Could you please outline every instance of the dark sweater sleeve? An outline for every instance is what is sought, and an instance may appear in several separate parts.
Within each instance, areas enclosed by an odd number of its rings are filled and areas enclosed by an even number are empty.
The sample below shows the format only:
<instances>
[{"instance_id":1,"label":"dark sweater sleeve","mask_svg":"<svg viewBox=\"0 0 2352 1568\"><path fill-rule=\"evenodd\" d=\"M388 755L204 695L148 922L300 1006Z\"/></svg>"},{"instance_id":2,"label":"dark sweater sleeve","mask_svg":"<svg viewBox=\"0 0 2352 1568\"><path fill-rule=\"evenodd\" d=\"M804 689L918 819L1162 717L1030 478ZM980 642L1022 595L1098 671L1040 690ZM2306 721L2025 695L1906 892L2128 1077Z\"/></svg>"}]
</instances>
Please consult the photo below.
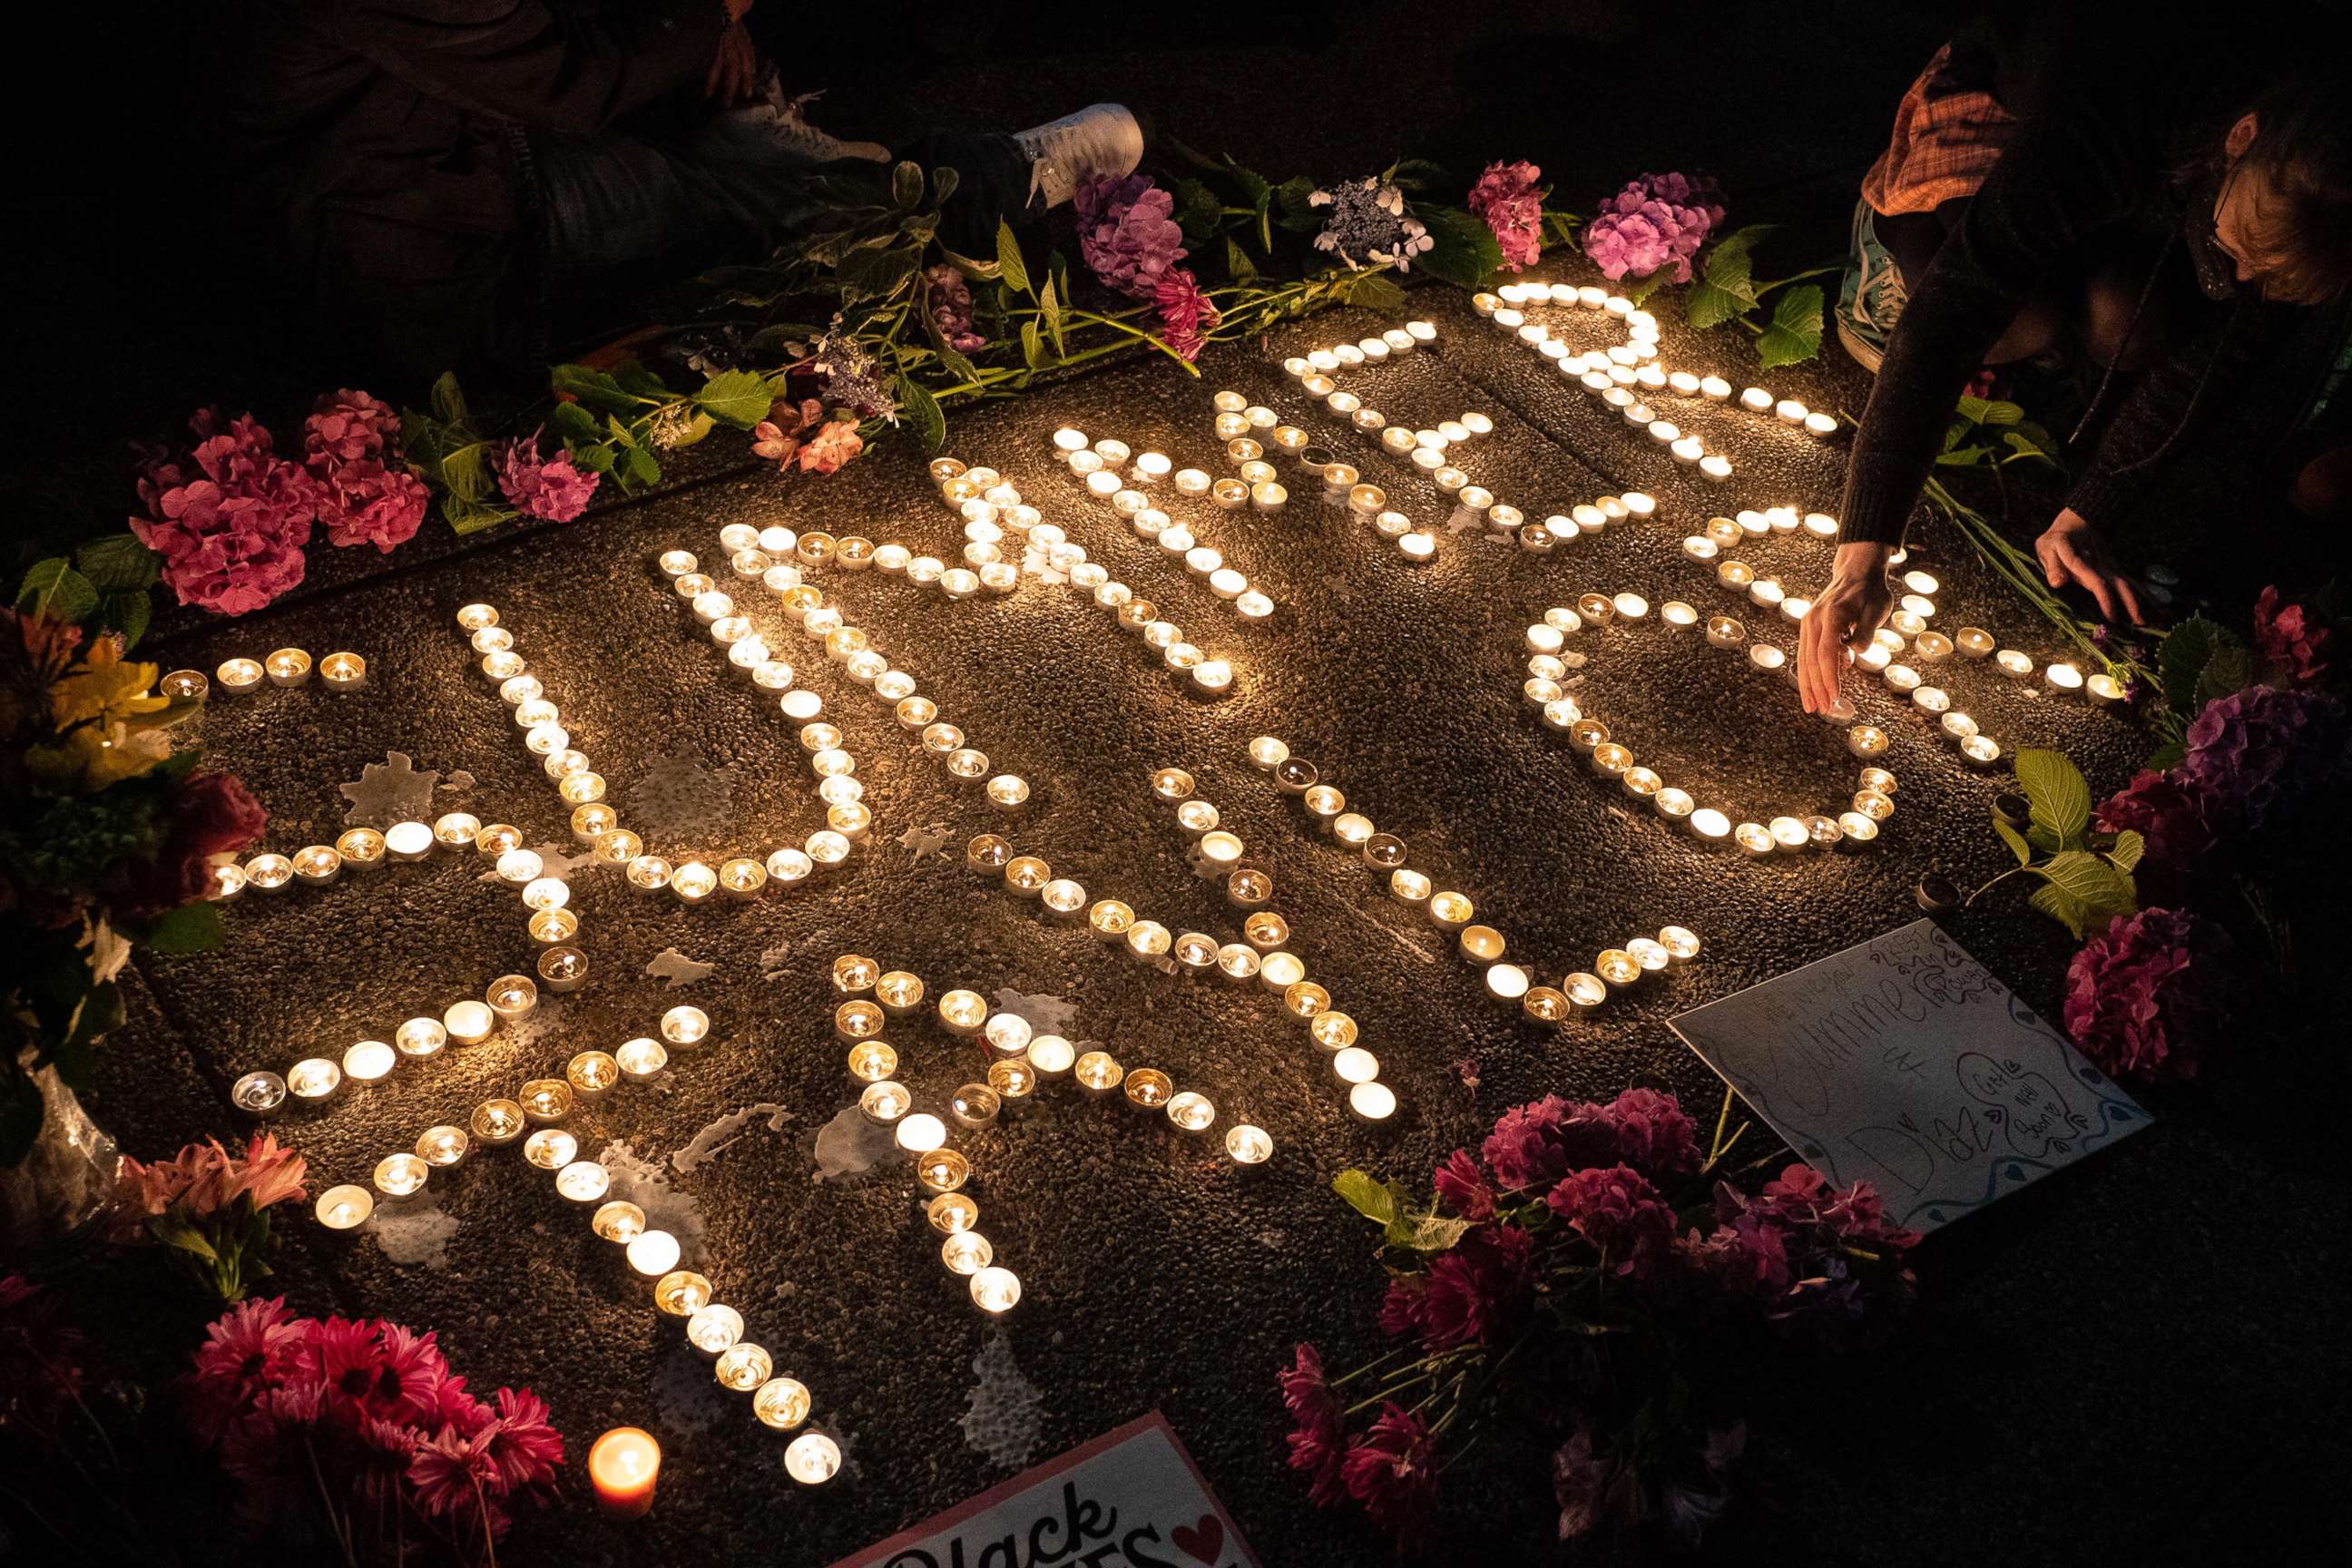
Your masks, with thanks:
<instances>
[{"instance_id":1,"label":"dark sweater sleeve","mask_svg":"<svg viewBox=\"0 0 2352 1568\"><path fill-rule=\"evenodd\" d=\"M589 133L707 71L730 19L723 0L605 0L551 5L547 0L343 0L346 41L385 69L437 99L502 119L565 132Z\"/></svg>"},{"instance_id":2,"label":"dark sweater sleeve","mask_svg":"<svg viewBox=\"0 0 2352 1568\"><path fill-rule=\"evenodd\" d=\"M1842 510L1841 542L1899 542L1961 388L2053 265L2094 231L2125 217L2166 155L2171 96L2137 74L2121 72L2113 59L2089 64L2077 56L2052 69L2042 104L2023 115L2017 133L1909 298L1895 327L1851 451Z\"/></svg>"}]
</instances>

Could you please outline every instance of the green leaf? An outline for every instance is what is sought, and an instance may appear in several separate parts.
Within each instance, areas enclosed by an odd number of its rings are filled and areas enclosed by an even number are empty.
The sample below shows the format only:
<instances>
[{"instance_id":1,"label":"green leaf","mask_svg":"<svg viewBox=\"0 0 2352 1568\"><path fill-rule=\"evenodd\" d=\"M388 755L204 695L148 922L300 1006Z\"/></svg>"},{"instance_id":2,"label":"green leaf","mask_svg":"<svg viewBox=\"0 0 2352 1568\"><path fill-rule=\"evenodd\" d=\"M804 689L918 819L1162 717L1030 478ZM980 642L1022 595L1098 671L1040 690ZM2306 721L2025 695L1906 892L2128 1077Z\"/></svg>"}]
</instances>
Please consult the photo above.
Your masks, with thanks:
<instances>
[{"instance_id":1,"label":"green leaf","mask_svg":"<svg viewBox=\"0 0 2352 1568\"><path fill-rule=\"evenodd\" d=\"M1371 310L1391 317L1402 317L1406 310L1404 290L1385 272L1367 272L1357 276L1350 283L1347 292L1347 303Z\"/></svg>"},{"instance_id":2,"label":"green leaf","mask_svg":"<svg viewBox=\"0 0 2352 1568\"><path fill-rule=\"evenodd\" d=\"M1230 236L1224 237L1224 257L1229 279L1234 284L1248 284L1256 280L1259 275L1258 269L1239 243Z\"/></svg>"},{"instance_id":3,"label":"green leaf","mask_svg":"<svg viewBox=\"0 0 2352 1568\"><path fill-rule=\"evenodd\" d=\"M639 400L659 403L674 401L675 395L660 377L640 361L631 357L615 366L613 374L615 384Z\"/></svg>"},{"instance_id":4,"label":"green leaf","mask_svg":"<svg viewBox=\"0 0 2352 1568\"><path fill-rule=\"evenodd\" d=\"M1503 258L1500 246L1485 221L1455 207L1415 204L1413 214L1424 226L1433 243L1432 249L1413 258L1413 270L1467 289L1483 288L1500 268Z\"/></svg>"},{"instance_id":5,"label":"green leaf","mask_svg":"<svg viewBox=\"0 0 2352 1568\"><path fill-rule=\"evenodd\" d=\"M98 609L100 601L95 587L62 556L37 562L28 570L18 589L16 600L16 608L37 614L45 612L68 625L80 622Z\"/></svg>"},{"instance_id":6,"label":"green leaf","mask_svg":"<svg viewBox=\"0 0 2352 1568\"><path fill-rule=\"evenodd\" d=\"M1818 353L1822 329L1824 296L1821 287L1809 284L1783 291L1777 300L1770 321L1758 341L1760 366L1769 369L1811 359Z\"/></svg>"},{"instance_id":7,"label":"green leaf","mask_svg":"<svg viewBox=\"0 0 2352 1568\"><path fill-rule=\"evenodd\" d=\"M2252 651L2242 645L2217 649L2200 674L2194 696L2195 708L2200 711L2210 701L2243 689L2253 682L2254 674Z\"/></svg>"},{"instance_id":8,"label":"green leaf","mask_svg":"<svg viewBox=\"0 0 2352 1568\"><path fill-rule=\"evenodd\" d=\"M1270 184L1255 172L1239 163L1227 155L1224 160L1225 166L1242 190L1245 203L1255 208L1262 208L1272 189Z\"/></svg>"},{"instance_id":9,"label":"green leaf","mask_svg":"<svg viewBox=\"0 0 2352 1568\"><path fill-rule=\"evenodd\" d=\"M449 450L436 465L437 477L447 494L475 502L485 500L493 493L495 479L489 466L488 443L476 442ZM593 416L581 414L593 430Z\"/></svg>"},{"instance_id":10,"label":"green leaf","mask_svg":"<svg viewBox=\"0 0 2352 1568\"><path fill-rule=\"evenodd\" d=\"M452 492L442 496L439 509L443 517L457 535L463 536L484 531L517 516L511 510L465 498Z\"/></svg>"},{"instance_id":11,"label":"green leaf","mask_svg":"<svg viewBox=\"0 0 2352 1568\"><path fill-rule=\"evenodd\" d=\"M2103 857L2078 848L2061 851L2043 865L2032 868L2032 873L2062 890L2079 910L2084 929L2103 927L2115 917L2131 914L2137 907L2136 886L2130 877Z\"/></svg>"},{"instance_id":12,"label":"green leaf","mask_svg":"<svg viewBox=\"0 0 2352 1568\"><path fill-rule=\"evenodd\" d=\"M1024 295L1031 295L1033 290L1017 237L1008 224L1001 221L997 236L997 264L1004 285L1014 292Z\"/></svg>"},{"instance_id":13,"label":"green leaf","mask_svg":"<svg viewBox=\"0 0 2352 1568\"><path fill-rule=\"evenodd\" d=\"M1301 175L1287 180L1274 188L1274 203L1281 226L1293 232L1307 232L1319 229L1323 222L1321 211L1309 204L1316 186L1313 179Z\"/></svg>"},{"instance_id":14,"label":"green leaf","mask_svg":"<svg viewBox=\"0 0 2352 1568\"><path fill-rule=\"evenodd\" d=\"M1032 317L1024 321L1019 331L1024 363L1032 370L1042 368L1047 363L1036 318Z\"/></svg>"},{"instance_id":15,"label":"green leaf","mask_svg":"<svg viewBox=\"0 0 2352 1568\"><path fill-rule=\"evenodd\" d=\"M2015 755L2014 773L2031 808L2030 820L2063 849L2076 849L2090 820L2091 798L2087 784L2079 769L2061 753L2044 749L2022 748Z\"/></svg>"},{"instance_id":16,"label":"green leaf","mask_svg":"<svg viewBox=\"0 0 2352 1568\"><path fill-rule=\"evenodd\" d=\"M615 472L625 490L652 486L659 481L661 473L658 462L648 447L632 445L616 460Z\"/></svg>"},{"instance_id":17,"label":"green leaf","mask_svg":"<svg viewBox=\"0 0 2352 1568\"><path fill-rule=\"evenodd\" d=\"M1662 268L1643 278L1621 279L1612 287L1615 292L1623 296L1638 308L1645 305L1651 295L1660 287L1670 280L1670 275Z\"/></svg>"},{"instance_id":18,"label":"green leaf","mask_svg":"<svg viewBox=\"0 0 2352 1568\"><path fill-rule=\"evenodd\" d=\"M431 390L429 403L434 416L443 424L455 426L464 426L469 420L468 408L456 373L452 371L444 373L435 383Z\"/></svg>"},{"instance_id":19,"label":"green leaf","mask_svg":"<svg viewBox=\"0 0 2352 1568\"><path fill-rule=\"evenodd\" d=\"M1359 1214L1385 1226L1394 1222L1399 1207L1392 1189L1380 1184L1366 1173L1352 1168L1344 1171L1333 1179L1332 1189Z\"/></svg>"},{"instance_id":20,"label":"green leaf","mask_svg":"<svg viewBox=\"0 0 2352 1568\"><path fill-rule=\"evenodd\" d=\"M152 604L148 593L144 589L111 591L104 595L100 613L102 623L121 633L125 651L136 646L151 624Z\"/></svg>"},{"instance_id":21,"label":"green leaf","mask_svg":"<svg viewBox=\"0 0 2352 1568\"><path fill-rule=\"evenodd\" d=\"M142 942L156 953L183 954L209 951L219 946L224 935L218 907L208 900L200 900L167 912L150 926Z\"/></svg>"},{"instance_id":22,"label":"green leaf","mask_svg":"<svg viewBox=\"0 0 2352 1568\"><path fill-rule=\"evenodd\" d=\"M2126 829L2117 833L2114 843L2106 852L2107 858L2117 868L2127 875L2133 872L2143 858L2146 847L2144 836L2136 830Z\"/></svg>"},{"instance_id":23,"label":"green leaf","mask_svg":"<svg viewBox=\"0 0 2352 1568\"><path fill-rule=\"evenodd\" d=\"M2058 886L2045 882L2034 889L2028 900L2030 907L2063 924L2078 942L2086 936L2086 914L2081 903Z\"/></svg>"},{"instance_id":24,"label":"green leaf","mask_svg":"<svg viewBox=\"0 0 2352 1568\"><path fill-rule=\"evenodd\" d=\"M573 441L593 441L602 439L602 428L593 414L583 405L576 403L559 403L554 405L550 416L550 426L557 437L568 443Z\"/></svg>"},{"instance_id":25,"label":"green leaf","mask_svg":"<svg viewBox=\"0 0 2352 1568\"><path fill-rule=\"evenodd\" d=\"M1384 1239L1388 1243L1427 1254L1451 1249L1474 1225L1473 1221L1432 1211L1402 1212L1388 1226Z\"/></svg>"},{"instance_id":26,"label":"green leaf","mask_svg":"<svg viewBox=\"0 0 2352 1568\"><path fill-rule=\"evenodd\" d=\"M158 580L162 557L127 531L100 538L82 545L76 553L75 563L79 572L101 593L147 589Z\"/></svg>"},{"instance_id":27,"label":"green leaf","mask_svg":"<svg viewBox=\"0 0 2352 1568\"><path fill-rule=\"evenodd\" d=\"M931 205L935 209L943 206L960 186L960 174L952 165L941 164L931 172Z\"/></svg>"},{"instance_id":28,"label":"green leaf","mask_svg":"<svg viewBox=\"0 0 2352 1568\"><path fill-rule=\"evenodd\" d=\"M594 410L608 413L633 412L640 406L640 399L627 392L609 373L579 364L564 364L554 367L550 374L551 389L559 396L569 395Z\"/></svg>"},{"instance_id":29,"label":"green leaf","mask_svg":"<svg viewBox=\"0 0 2352 1568\"><path fill-rule=\"evenodd\" d=\"M1685 301L1685 320L1694 327L1707 328L1744 316L1759 302L1752 274L1752 247L1774 226L1756 224L1734 232L1717 244L1707 254L1699 277L1694 280Z\"/></svg>"},{"instance_id":30,"label":"green leaf","mask_svg":"<svg viewBox=\"0 0 2352 1568\"><path fill-rule=\"evenodd\" d=\"M767 416L775 398L766 377L756 372L740 369L721 372L709 377L694 397L695 405L714 419L739 429L750 429Z\"/></svg>"},{"instance_id":31,"label":"green leaf","mask_svg":"<svg viewBox=\"0 0 2352 1568\"><path fill-rule=\"evenodd\" d=\"M2147 770L2159 772L2168 771L2186 758L2186 739L2176 739L2168 742L2147 758L2143 764Z\"/></svg>"},{"instance_id":32,"label":"green leaf","mask_svg":"<svg viewBox=\"0 0 2352 1568\"><path fill-rule=\"evenodd\" d=\"M2033 849L2021 833L1996 815L1992 819L1996 831L2016 856L2021 866L2030 865L2033 858Z\"/></svg>"},{"instance_id":33,"label":"green leaf","mask_svg":"<svg viewBox=\"0 0 2352 1568\"><path fill-rule=\"evenodd\" d=\"M2166 635L2158 656L2158 680L2165 701L2184 725L2194 719L2202 703L2198 692L2205 681L2206 669L2226 649L2243 650L2244 644L2228 628L2202 616L2191 616Z\"/></svg>"},{"instance_id":34,"label":"green leaf","mask_svg":"<svg viewBox=\"0 0 2352 1568\"><path fill-rule=\"evenodd\" d=\"M925 184L924 170L914 161L900 161L894 165L891 177L892 197L895 205L903 212L913 212L921 205Z\"/></svg>"},{"instance_id":35,"label":"green leaf","mask_svg":"<svg viewBox=\"0 0 2352 1568\"><path fill-rule=\"evenodd\" d=\"M897 391L902 415L921 443L926 456L938 454L945 445L946 419L940 405L930 393L909 376L902 374L897 377Z\"/></svg>"},{"instance_id":36,"label":"green leaf","mask_svg":"<svg viewBox=\"0 0 2352 1568\"><path fill-rule=\"evenodd\" d=\"M1223 205L1212 189L1199 179L1188 176L1178 180L1173 191L1173 218L1184 231L1189 241L1197 245L1217 232L1222 223Z\"/></svg>"},{"instance_id":37,"label":"green leaf","mask_svg":"<svg viewBox=\"0 0 2352 1568\"><path fill-rule=\"evenodd\" d=\"M1039 295L1039 315L1052 340L1056 359L1066 359L1066 350L1064 333L1065 312L1061 297L1053 281L1049 280Z\"/></svg>"},{"instance_id":38,"label":"green leaf","mask_svg":"<svg viewBox=\"0 0 2352 1568\"><path fill-rule=\"evenodd\" d=\"M890 300L909 282L919 269L920 252L918 246L899 246L886 249L860 249L844 258L835 275L845 305Z\"/></svg>"},{"instance_id":39,"label":"green leaf","mask_svg":"<svg viewBox=\"0 0 2352 1568\"><path fill-rule=\"evenodd\" d=\"M1446 180L1446 172L1442 164L1424 159L1407 158L1401 160L1387 172L1386 182L1408 193L1433 186Z\"/></svg>"}]
</instances>

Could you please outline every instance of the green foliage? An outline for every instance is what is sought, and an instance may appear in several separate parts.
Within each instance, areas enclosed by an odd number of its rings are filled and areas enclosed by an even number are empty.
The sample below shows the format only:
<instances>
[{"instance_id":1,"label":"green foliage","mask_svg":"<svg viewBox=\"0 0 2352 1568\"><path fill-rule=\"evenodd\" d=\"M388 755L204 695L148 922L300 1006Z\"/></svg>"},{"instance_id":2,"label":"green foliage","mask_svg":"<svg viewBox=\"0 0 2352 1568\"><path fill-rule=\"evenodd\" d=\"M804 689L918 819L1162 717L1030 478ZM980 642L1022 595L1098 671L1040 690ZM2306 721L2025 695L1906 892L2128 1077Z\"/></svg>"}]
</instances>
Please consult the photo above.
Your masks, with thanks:
<instances>
[{"instance_id":1,"label":"green foliage","mask_svg":"<svg viewBox=\"0 0 2352 1568\"><path fill-rule=\"evenodd\" d=\"M1391 1180L1384 1185L1361 1170L1348 1169L1333 1179L1333 1190L1358 1213L1383 1226L1385 1244L1421 1252L1441 1252L1453 1247L1475 1225L1472 1221L1437 1212L1434 1208L1414 1209L1402 1183Z\"/></svg>"},{"instance_id":2,"label":"green foliage","mask_svg":"<svg viewBox=\"0 0 2352 1568\"><path fill-rule=\"evenodd\" d=\"M1759 305L1759 293L1752 276L1752 248L1773 226L1758 224L1737 230L1716 243L1706 257L1685 300L1685 320L1695 327L1706 328L1746 316Z\"/></svg>"},{"instance_id":3,"label":"green foliage","mask_svg":"<svg viewBox=\"0 0 2352 1568\"><path fill-rule=\"evenodd\" d=\"M141 939L144 945L160 953L180 955L212 951L222 943L224 930L216 904L200 900L165 913L151 925Z\"/></svg>"},{"instance_id":4,"label":"green foliage","mask_svg":"<svg viewBox=\"0 0 2352 1568\"><path fill-rule=\"evenodd\" d=\"M31 615L46 614L67 624L79 624L98 611L100 601L96 586L65 557L56 557L34 563L19 584L15 601L16 609Z\"/></svg>"},{"instance_id":5,"label":"green foliage","mask_svg":"<svg viewBox=\"0 0 2352 1568\"><path fill-rule=\"evenodd\" d=\"M75 566L101 593L147 590L158 581L162 556L141 542L136 536L127 531L100 537L80 546L75 555Z\"/></svg>"},{"instance_id":6,"label":"green foliage","mask_svg":"<svg viewBox=\"0 0 2352 1568\"><path fill-rule=\"evenodd\" d=\"M1810 360L1818 354L1823 322L1824 293L1818 285L1794 286L1832 268L1816 268L1777 279L1758 279L1754 275L1753 250L1775 225L1751 225L1730 233L1716 243L1705 255L1685 299L1685 320L1702 330L1735 321L1757 336L1760 364L1769 369ZM1637 304L1660 284L1661 274L1654 274L1643 282ZM1766 297L1776 295L1769 318L1762 315Z\"/></svg>"},{"instance_id":7,"label":"green foliage","mask_svg":"<svg viewBox=\"0 0 2352 1568\"><path fill-rule=\"evenodd\" d=\"M431 390L428 412L406 408L402 415L404 453L440 497L438 510L454 531L461 535L476 532L514 517L515 513L503 504L488 463L489 444L475 428L462 389L453 372L441 376Z\"/></svg>"},{"instance_id":8,"label":"green foliage","mask_svg":"<svg viewBox=\"0 0 2352 1568\"><path fill-rule=\"evenodd\" d=\"M2041 426L2026 417L2022 407L2012 402L1982 399L1964 395L1958 398L1936 461L1940 467L2000 468L2021 461L2039 464L2053 468L2063 468L2058 442Z\"/></svg>"},{"instance_id":9,"label":"green foliage","mask_svg":"<svg viewBox=\"0 0 2352 1568\"><path fill-rule=\"evenodd\" d=\"M753 371L737 369L721 372L709 377L693 399L697 409L716 421L739 429L749 429L766 417L775 397L768 378Z\"/></svg>"},{"instance_id":10,"label":"green foliage","mask_svg":"<svg viewBox=\"0 0 2352 1568\"><path fill-rule=\"evenodd\" d=\"M910 377L902 374L895 381L901 415L922 446L927 456L938 454L944 446L946 428L944 413L931 394Z\"/></svg>"},{"instance_id":11,"label":"green foliage","mask_svg":"<svg viewBox=\"0 0 2352 1568\"><path fill-rule=\"evenodd\" d=\"M1004 288L1016 295L1030 296L1033 290L1016 235L1008 224L1001 221L997 236L997 262Z\"/></svg>"},{"instance_id":12,"label":"green foliage","mask_svg":"<svg viewBox=\"0 0 2352 1568\"><path fill-rule=\"evenodd\" d=\"M1413 259L1414 270L1469 290L1484 288L1496 275L1503 261L1501 247L1485 221L1460 208L1415 205L1412 215L1423 222L1434 243L1432 248Z\"/></svg>"},{"instance_id":13,"label":"green foliage","mask_svg":"<svg viewBox=\"0 0 2352 1568\"><path fill-rule=\"evenodd\" d=\"M1761 367L1769 369L1810 360L1818 354L1823 322L1823 291L1819 286L1809 284L1785 291L1777 300L1769 324L1762 331L1758 345Z\"/></svg>"},{"instance_id":14,"label":"green foliage","mask_svg":"<svg viewBox=\"0 0 2352 1568\"><path fill-rule=\"evenodd\" d=\"M2091 793L2080 770L2060 752L2029 748L2019 751L2014 763L2017 782L2029 807L2028 826L2022 834L1996 812L1992 819L1997 833L2017 859L2018 867L2007 875L2026 874L2040 881L2028 900L2030 906L2065 925L2077 940L2138 908L2133 873L2145 850L2139 833L2097 834L2091 829Z\"/></svg>"}]
</instances>

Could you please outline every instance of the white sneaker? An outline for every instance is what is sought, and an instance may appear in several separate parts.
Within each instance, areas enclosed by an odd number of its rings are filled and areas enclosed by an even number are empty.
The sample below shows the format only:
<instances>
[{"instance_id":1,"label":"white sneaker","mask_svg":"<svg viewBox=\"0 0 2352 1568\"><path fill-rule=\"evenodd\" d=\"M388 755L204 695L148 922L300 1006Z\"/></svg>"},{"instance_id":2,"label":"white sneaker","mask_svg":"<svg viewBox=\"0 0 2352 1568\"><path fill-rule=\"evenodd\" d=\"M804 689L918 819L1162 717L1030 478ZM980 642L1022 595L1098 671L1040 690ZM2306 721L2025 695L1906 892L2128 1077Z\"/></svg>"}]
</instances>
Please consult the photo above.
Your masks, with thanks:
<instances>
[{"instance_id":1,"label":"white sneaker","mask_svg":"<svg viewBox=\"0 0 2352 1568\"><path fill-rule=\"evenodd\" d=\"M700 132L704 145L731 156L757 161L811 165L846 160L887 163L891 154L878 142L840 140L809 123L804 109L822 95L818 91L787 98L772 68L762 75L754 100L711 115Z\"/></svg>"},{"instance_id":2,"label":"white sneaker","mask_svg":"<svg viewBox=\"0 0 2352 1568\"><path fill-rule=\"evenodd\" d=\"M1097 103L1053 121L1013 135L1013 142L1032 164L1028 205L1054 208L1070 200L1078 184L1100 176L1123 177L1138 168L1146 152L1147 136L1136 114L1121 103Z\"/></svg>"}]
</instances>

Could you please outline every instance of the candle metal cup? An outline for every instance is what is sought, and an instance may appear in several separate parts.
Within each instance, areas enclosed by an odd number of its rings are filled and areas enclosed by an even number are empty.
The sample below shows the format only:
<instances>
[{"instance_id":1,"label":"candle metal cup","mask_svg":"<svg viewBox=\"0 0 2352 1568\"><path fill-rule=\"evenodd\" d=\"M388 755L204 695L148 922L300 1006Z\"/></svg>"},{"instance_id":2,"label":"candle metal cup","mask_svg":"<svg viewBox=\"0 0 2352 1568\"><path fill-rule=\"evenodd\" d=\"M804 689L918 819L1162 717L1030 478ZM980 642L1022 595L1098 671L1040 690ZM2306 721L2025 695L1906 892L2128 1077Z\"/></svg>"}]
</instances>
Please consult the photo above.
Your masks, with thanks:
<instances>
[{"instance_id":1,"label":"candle metal cup","mask_svg":"<svg viewBox=\"0 0 2352 1568\"><path fill-rule=\"evenodd\" d=\"M289 1091L286 1079L276 1072L257 1070L242 1075L232 1087L231 1100L236 1110L256 1120L268 1120L279 1115L289 1102Z\"/></svg>"},{"instance_id":2,"label":"candle metal cup","mask_svg":"<svg viewBox=\"0 0 2352 1568\"><path fill-rule=\"evenodd\" d=\"M689 1047L704 1043L709 1034L709 1018L699 1007L681 1005L667 1010L660 1020L661 1037L672 1047Z\"/></svg>"},{"instance_id":3,"label":"candle metal cup","mask_svg":"<svg viewBox=\"0 0 2352 1568\"><path fill-rule=\"evenodd\" d=\"M287 647L274 651L263 661L267 677L273 685L289 688L298 687L307 683L312 673L312 659L307 652L299 648Z\"/></svg>"},{"instance_id":4,"label":"candle metal cup","mask_svg":"<svg viewBox=\"0 0 2352 1568\"><path fill-rule=\"evenodd\" d=\"M1143 1068L1128 1072L1124 1081L1124 1093L1130 1106L1139 1110L1157 1110L1167 1104L1173 1093L1172 1081L1167 1074L1156 1068Z\"/></svg>"}]
</instances>

